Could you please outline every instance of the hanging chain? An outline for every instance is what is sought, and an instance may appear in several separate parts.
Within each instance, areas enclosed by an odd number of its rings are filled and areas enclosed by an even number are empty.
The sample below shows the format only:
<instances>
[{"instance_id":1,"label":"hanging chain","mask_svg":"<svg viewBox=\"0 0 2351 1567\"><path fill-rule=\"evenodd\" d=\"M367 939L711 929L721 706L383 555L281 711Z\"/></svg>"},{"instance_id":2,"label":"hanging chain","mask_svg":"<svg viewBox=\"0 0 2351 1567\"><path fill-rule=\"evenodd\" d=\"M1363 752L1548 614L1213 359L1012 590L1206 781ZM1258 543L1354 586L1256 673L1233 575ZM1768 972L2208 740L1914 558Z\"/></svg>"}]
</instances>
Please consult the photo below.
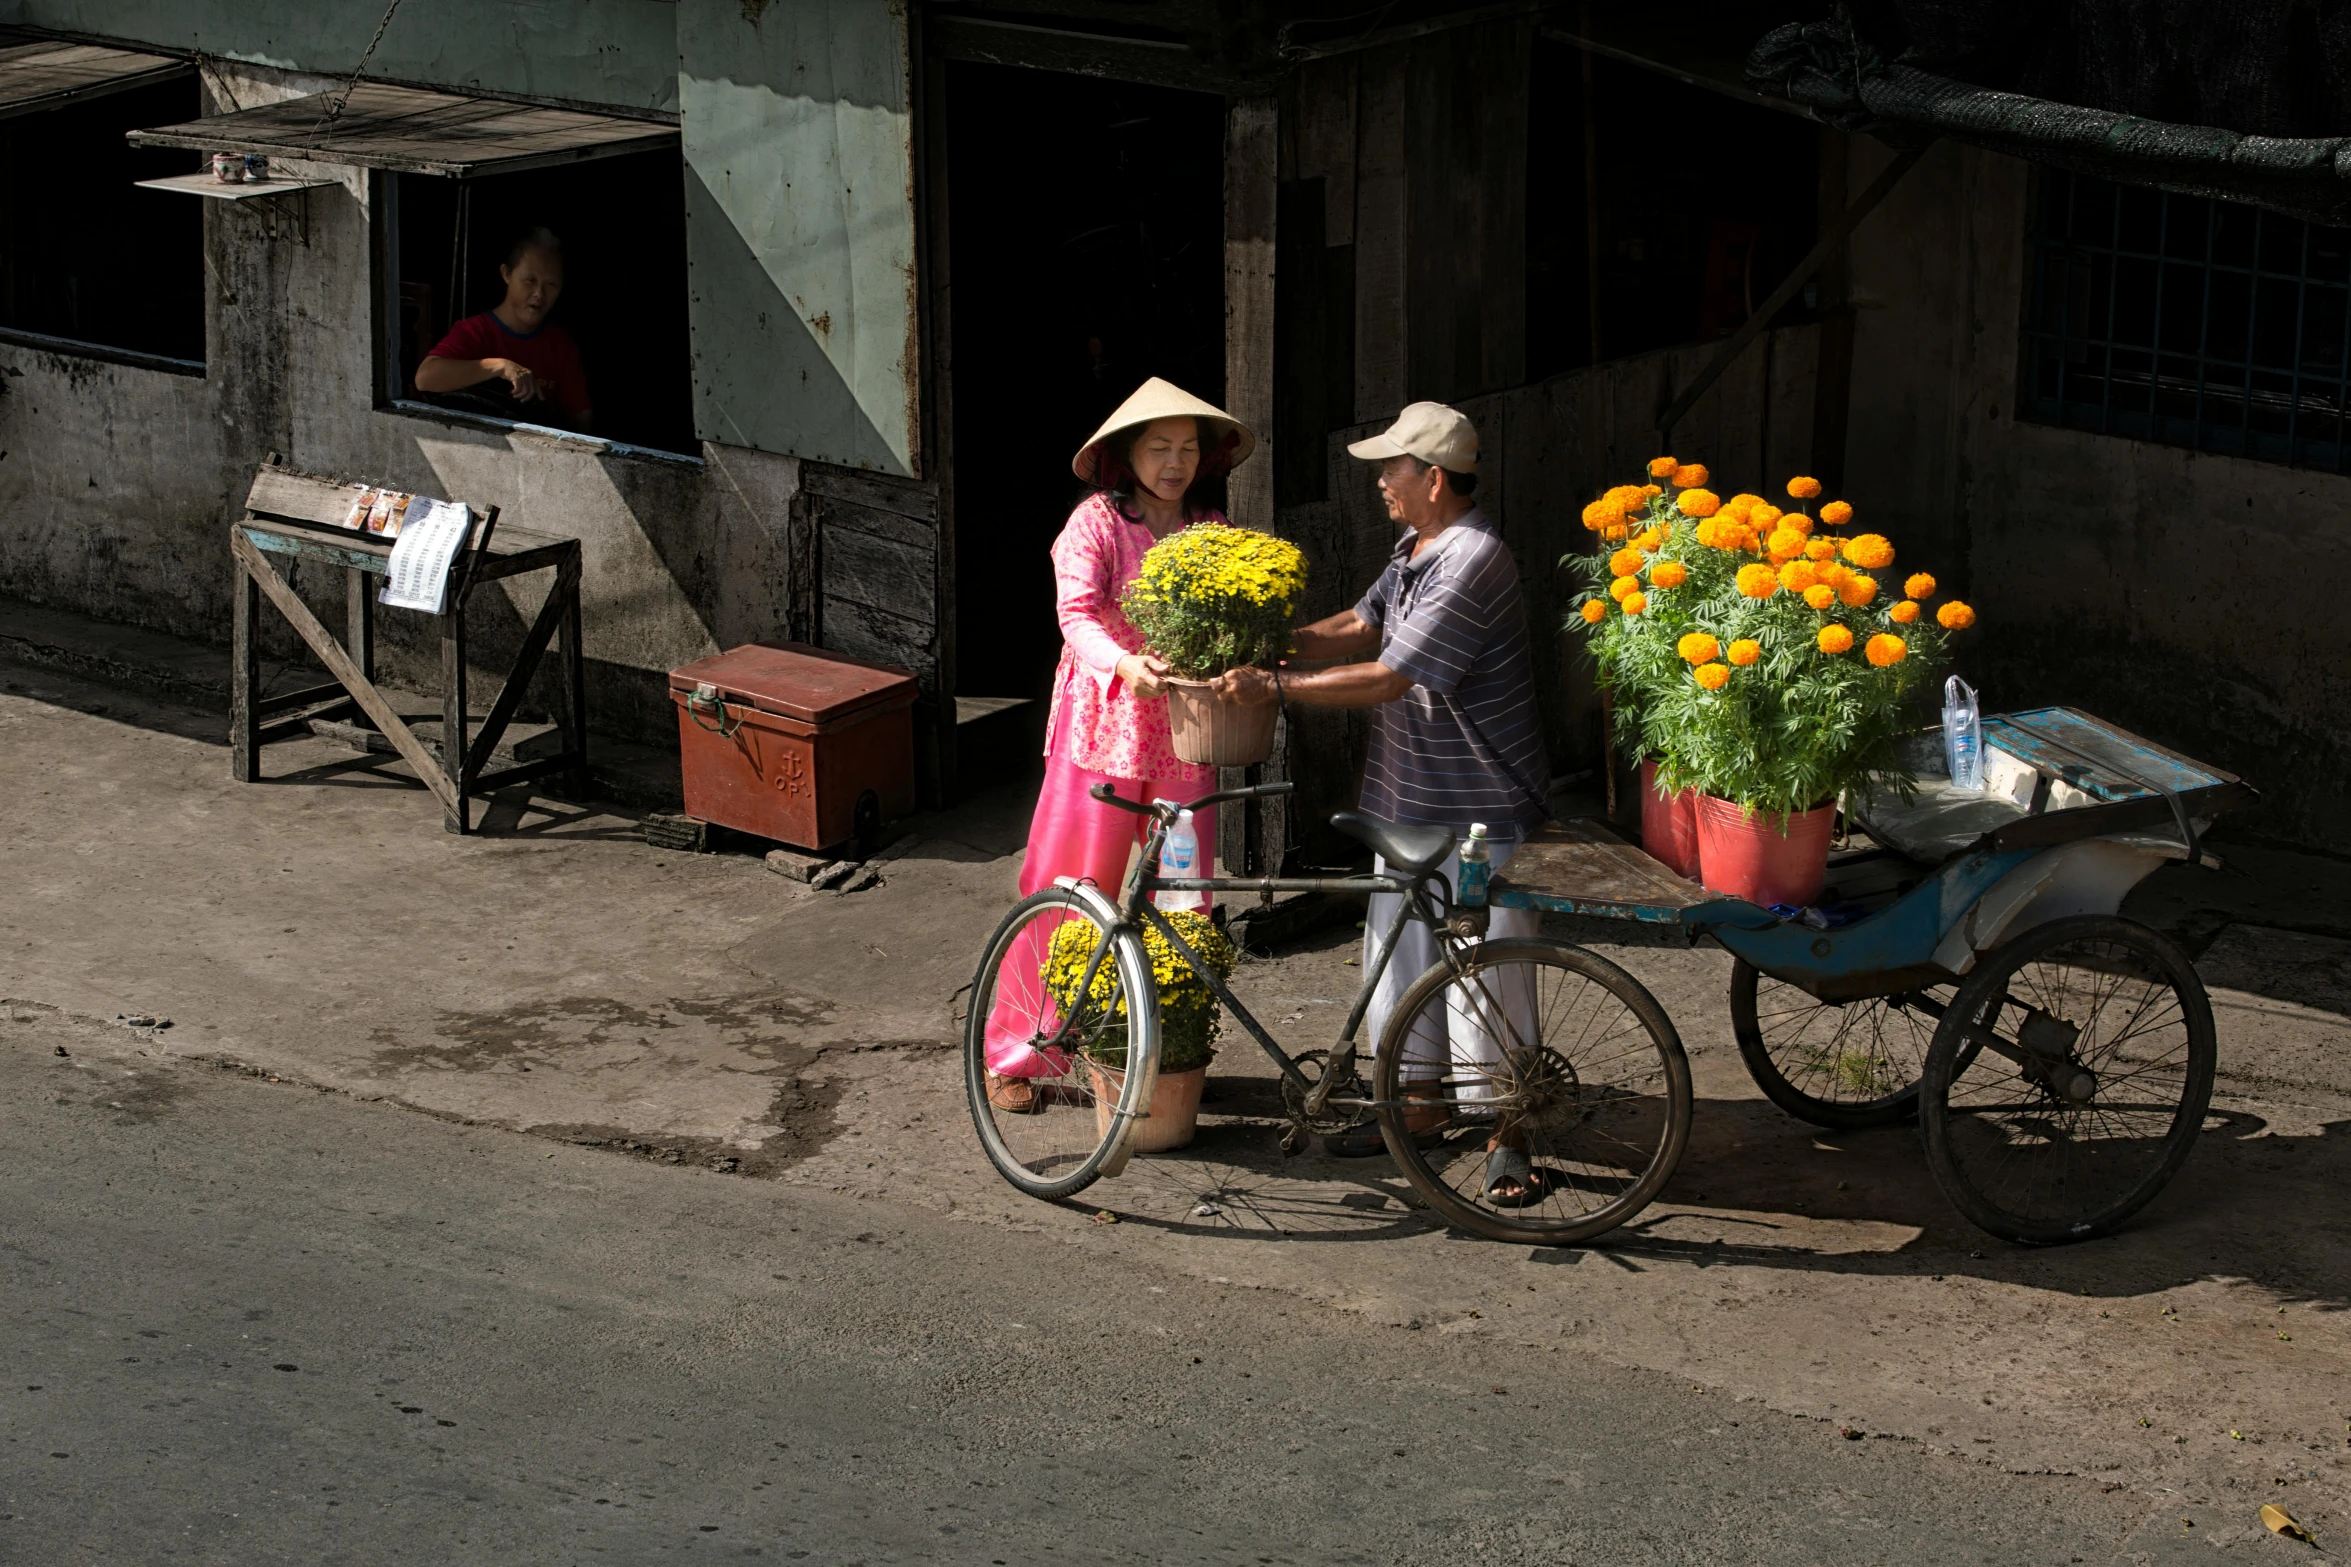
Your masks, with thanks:
<instances>
[{"instance_id":1,"label":"hanging chain","mask_svg":"<svg viewBox=\"0 0 2351 1567\"><path fill-rule=\"evenodd\" d=\"M391 20L401 4L401 0L390 0L374 33L344 87L313 128L313 134L331 129L339 119L360 79L366 64L383 38Z\"/></svg>"}]
</instances>

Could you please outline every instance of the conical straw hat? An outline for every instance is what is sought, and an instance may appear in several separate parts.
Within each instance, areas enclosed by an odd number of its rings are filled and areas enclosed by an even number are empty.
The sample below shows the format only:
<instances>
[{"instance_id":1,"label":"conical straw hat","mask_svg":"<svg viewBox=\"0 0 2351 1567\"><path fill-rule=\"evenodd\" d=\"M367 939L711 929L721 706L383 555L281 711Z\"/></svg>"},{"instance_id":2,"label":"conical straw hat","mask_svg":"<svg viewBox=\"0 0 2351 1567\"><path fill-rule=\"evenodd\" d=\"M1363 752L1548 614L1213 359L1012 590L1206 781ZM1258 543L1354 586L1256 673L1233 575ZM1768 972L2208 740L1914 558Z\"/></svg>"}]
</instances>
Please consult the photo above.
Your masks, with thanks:
<instances>
[{"instance_id":1,"label":"conical straw hat","mask_svg":"<svg viewBox=\"0 0 2351 1567\"><path fill-rule=\"evenodd\" d=\"M1073 458L1072 471L1085 483L1101 485L1100 460L1109 438L1118 432L1162 418L1190 416L1203 421L1204 464L1221 449L1226 432L1236 440L1225 469L1239 466L1252 452L1256 441L1251 431L1233 416L1158 377L1150 378L1116 409Z\"/></svg>"}]
</instances>

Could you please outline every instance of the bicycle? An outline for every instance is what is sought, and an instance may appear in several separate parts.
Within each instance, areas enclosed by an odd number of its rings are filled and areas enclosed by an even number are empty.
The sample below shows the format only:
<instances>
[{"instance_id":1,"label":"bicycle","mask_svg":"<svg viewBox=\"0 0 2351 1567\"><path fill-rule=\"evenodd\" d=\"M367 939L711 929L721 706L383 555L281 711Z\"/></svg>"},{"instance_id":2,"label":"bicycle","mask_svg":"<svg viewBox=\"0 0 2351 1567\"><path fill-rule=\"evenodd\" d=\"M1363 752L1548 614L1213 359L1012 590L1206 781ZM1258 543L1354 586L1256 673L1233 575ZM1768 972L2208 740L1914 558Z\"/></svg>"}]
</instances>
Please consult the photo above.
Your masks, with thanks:
<instances>
[{"instance_id":1,"label":"bicycle","mask_svg":"<svg viewBox=\"0 0 2351 1567\"><path fill-rule=\"evenodd\" d=\"M1487 908L1456 901L1440 868L1457 847L1450 829L1406 825L1347 810L1331 822L1380 856L1374 873L1341 877L1161 877L1160 850L1179 811L1290 793L1288 782L1213 792L1189 803L1129 801L1104 784L1090 791L1097 802L1149 818L1142 853L1115 903L1095 884L1065 879L1020 901L991 935L973 985L965 1033L966 1090L975 1125L992 1165L1016 1188L1039 1199L1063 1200L1125 1169L1134 1128L1151 1105L1159 1058L1157 991L1144 937L1156 932L1281 1072L1285 1154L1302 1152L1309 1139L1377 1126L1387 1152L1430 1210L1459 1228L1499 1241L1560 1246L1612 1230L1653 1199L1679 1162L1694 1114L1688 1059L1666 1012L1630 974L1582 948L1539 938L1487 938ZM1289 1055L1152 901L1157 892L1398 894L1339 1038L1330 1049ZM1360 1070L1359 1031L1408 919L1433 927L1441 956L1405 990L1373 1051L1368 1083ZM1047 981L1056 942L1088 953L1076 983ZM1025 1087L990 1092L991 1057ZM1088 931L1075 940L1061 933L1081 921Z\"/></svg>"}]
</instances>

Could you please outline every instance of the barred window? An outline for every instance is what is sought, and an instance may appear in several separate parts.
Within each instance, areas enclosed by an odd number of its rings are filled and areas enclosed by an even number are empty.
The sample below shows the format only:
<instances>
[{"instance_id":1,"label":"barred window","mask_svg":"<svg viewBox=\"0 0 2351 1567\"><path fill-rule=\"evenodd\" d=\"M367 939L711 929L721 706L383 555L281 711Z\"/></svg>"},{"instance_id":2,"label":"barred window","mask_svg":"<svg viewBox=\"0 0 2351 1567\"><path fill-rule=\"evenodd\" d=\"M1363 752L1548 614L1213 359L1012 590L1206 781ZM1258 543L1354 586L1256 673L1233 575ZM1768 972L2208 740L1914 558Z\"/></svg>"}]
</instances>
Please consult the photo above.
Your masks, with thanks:
<instances>
[{"instance_id":1,"label":"barred window","mask_svg":"<svg viewBox=\"0 0 2351 1567\"><path fill-rule=\"evenodd\" d=\"M2041 173L2028 243L2028 289L2019 414L2030 420L2209 451L2344 471L2351 458L2351 230L2322 227L2242 204L2177 195L2054 171Z\"/></svg>"}]
</instances>

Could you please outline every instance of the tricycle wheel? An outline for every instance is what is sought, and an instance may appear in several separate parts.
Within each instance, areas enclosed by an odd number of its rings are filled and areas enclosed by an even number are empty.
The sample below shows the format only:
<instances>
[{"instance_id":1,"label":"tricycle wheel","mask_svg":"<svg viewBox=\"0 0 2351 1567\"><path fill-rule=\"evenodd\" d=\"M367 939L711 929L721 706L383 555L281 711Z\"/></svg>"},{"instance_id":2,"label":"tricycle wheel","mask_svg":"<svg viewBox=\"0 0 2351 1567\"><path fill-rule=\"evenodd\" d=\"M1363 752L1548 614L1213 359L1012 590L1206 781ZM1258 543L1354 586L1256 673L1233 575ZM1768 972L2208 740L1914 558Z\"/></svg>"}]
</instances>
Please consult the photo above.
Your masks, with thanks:
<instances>
[{"instance_id":1,"label":"tricycle wheel","mask_svg":"<svg viewBox=\"0 0 2351 1567\"><path fill-rule=\"evenodd\" d=\"M2158 932L2117 916L2081 916L2037 926L1987 955L1946 1011L1925 1064L1920 1097L1921 1126L1929 1167L1945 1194L1972 1222L1998 1237L2024 1244L2057 1244L2107 1234L2155 1197L2187 1157L2208 1108L2216 1065L2215 1031L2208 996L2185 952Z\"/></svg>"},{"instance_id":2,"label":"tricycle wheel","mask_svg":"<svg viewBox=\"0 0 2351 1567\"><path fill-rule=\"evenodd\" d=\"M1829 1004L1738 961L1730 984L1730 1004L1735 1037L1752 1078L1774 1104L1795 1117L1829 1129L1852 1130L1895 1124L1915 1114L1920 1078L1939 1017L1957 985L1934 986L1898 996Z\"/></svg>"}]
</instances>

